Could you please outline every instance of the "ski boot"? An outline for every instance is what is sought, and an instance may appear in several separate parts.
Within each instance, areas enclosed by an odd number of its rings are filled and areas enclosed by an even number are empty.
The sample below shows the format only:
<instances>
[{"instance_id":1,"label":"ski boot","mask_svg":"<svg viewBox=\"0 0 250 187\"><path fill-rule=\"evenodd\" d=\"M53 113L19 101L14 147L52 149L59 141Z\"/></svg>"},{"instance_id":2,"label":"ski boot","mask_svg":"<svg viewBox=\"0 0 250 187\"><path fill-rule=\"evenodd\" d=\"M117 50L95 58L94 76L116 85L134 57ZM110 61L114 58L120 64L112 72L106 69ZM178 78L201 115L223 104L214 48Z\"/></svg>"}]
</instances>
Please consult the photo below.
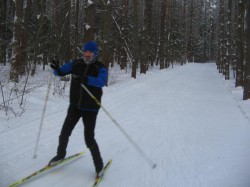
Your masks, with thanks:
<instances>
[{"instance_id":1,"label":"ski boot","mask_svg":"<svg viewBox=\"0 0 250 187\"><path fill-rule=\"evenodd\" d=\"M57 150L57 155L51 159L48 165L50 166L54 166L63 161L66 155L66 149L68 142L69 141L63 141L59 140L59 144Z\"/></svg>"},{"instance_id":2,"label":"ski boot","mask_svg":"<svg viewBox=\"0 0 250 187\"><path fill-rule=\"evenodd\" d=\"M67 154L60 154L62 155L59 154L57 155L51 159L48 165L50 166L54 166L63 161L66 155Z\"/></svg>"}]
</instances>

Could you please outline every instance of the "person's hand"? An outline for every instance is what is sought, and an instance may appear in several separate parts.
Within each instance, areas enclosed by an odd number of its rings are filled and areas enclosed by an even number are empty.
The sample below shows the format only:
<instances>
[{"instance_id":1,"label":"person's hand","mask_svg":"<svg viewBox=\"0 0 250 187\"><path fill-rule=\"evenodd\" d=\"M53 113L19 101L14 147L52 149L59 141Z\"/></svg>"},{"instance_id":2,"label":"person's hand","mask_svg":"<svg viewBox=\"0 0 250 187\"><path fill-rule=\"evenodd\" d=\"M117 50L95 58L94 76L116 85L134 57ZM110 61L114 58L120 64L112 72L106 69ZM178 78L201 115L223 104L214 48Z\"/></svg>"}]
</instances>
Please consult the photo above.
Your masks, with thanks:
<instances>
[{"instance_id":1,"label":"person's hand","mask_svg":"<svg viewBox=\"0 0 250 187\"><path fill-rule=\"evenodd\" d=\"M59 69L59 61L53 60L52 59L50 66L52 69L57 70Z\"/></svg>"},{"instance_id":2,"label":"person's hand","mask_svg":"<svg viewBox=\"0 0 250 187\"><path fill-rule=\"evenodd\" d=\"M82 77L78 75L72 74L72 78L79 84L86 84L88 80L88 78L86 77Z\"/></svg>"}]
</instances>

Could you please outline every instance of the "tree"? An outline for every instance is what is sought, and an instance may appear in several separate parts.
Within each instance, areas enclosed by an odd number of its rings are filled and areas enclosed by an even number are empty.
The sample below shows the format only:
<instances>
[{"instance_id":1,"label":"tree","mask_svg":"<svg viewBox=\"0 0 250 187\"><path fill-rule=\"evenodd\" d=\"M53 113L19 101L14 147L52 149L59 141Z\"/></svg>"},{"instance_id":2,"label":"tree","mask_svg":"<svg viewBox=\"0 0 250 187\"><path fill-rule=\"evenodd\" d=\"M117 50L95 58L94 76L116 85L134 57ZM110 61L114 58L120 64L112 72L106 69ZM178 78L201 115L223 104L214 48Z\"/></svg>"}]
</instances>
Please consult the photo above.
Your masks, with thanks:
<instances>
[{"instance_id":1,"label":"tree","mask_svg":"<svg viewBox=\"0 0 250 187\"><path fill-rule=\"evenodd\" d=\"M200 20L199 15L200 8L198 3L197 0L191 0L191 1L189 9L189 15L188 17L189 21L188 25L189 23L188 34L189 32L187 39L188 41L187 45L188 61L191 62L197 61L199 60L198 58L199 48L198 44L200 44L199 37L200 35L199 30L200 28L199 23L201 23L197 20Z\"/></svg>"},{"instance_id":2,"label":"tree","mask_svg":"<svg viewBox=\"0 0 250 187\"><path fill-rule=\"evenodd\" d=\"M224 4L224 0L220 0L219 18L219 28L218 45L218 49L217 66L218 68L220 73L224 73L224 65L226 53L225 48L225 21Z\"/></svg>"},{"instance_id":3,"label":"tree","mask_svg":"<svg viewBox=\"0 0 250 187\"><path fill-rule=\"evenodd\" d=\"M129 8L128 10L129 3L128 5L129 1L127 0L123 0L122 2L121 11L121 15L122 15L120 19L120 27L122 34L122 36L120 37L118 37L119 44L118 45L118 51L120 68L123 70L123 69L127 68L128 55L126 50L126 46L124 44L124 39L127 39L128 37L129 23L128 19L129 15Z\"/></svg>"},{"instance_id":4,"label":"tree","mask_svg":"<svg viewBox=\"0 0 250 187\"><path fill-rule=\"evenodd\" d=\"M95 25L96 5L93 1L89 0L85 0L85 5L86 3L85 10L85 19L84 36L84 43L88 42L89 41L93 41L95 38Z\"/></svg>"},{"instance_id":5,"label":"tree","mask_svg":"<svg viewBox=\"0 0 250 187\"><path fill-rule=\"evenodd\" d=\"M236 87L241 86L243 86L244 72L243 68L244 56L244 21L243 23L244 17L244 5L243 0L239 0L238 3L237 17L238 17L237 22L236 47L236 80L235 85Z\"/></svg>"},{"instance_id":6,"label":"tree","mask_svg":"<svg viewBox=\"0 0 250 187\"><path fill-rule=\"evenodd\" d=\"M133 14L132 12L133 19L133 23L132 21L133 27L132 36L133 50L132 55L133 53L132 64L132 75L131 73L132 78L136 78L136 71L138 64L138 53L139 43L139 39L138 34L139 34L138 30L139 26L138 19L139 21L138 12L138 0L133 0Z\"/></svg>"},{"instance_id":7,"label":"tree","mask_svg":"<svg viewBox=\"0 0 250 187\"><path fill-rule=\"evenodd\" d=\"M102 16L102 40L101 44L102 52L102 60L104 64L105 64L107 68L109 67L110 59L111 59L110 56L111 56L110 51L109 44L110 46L110 41L111 35L110 37L111 25L112 21L111 18L113 17L109 16L112 14L112 5L110 1L111 0L106 0L106 2L104 2L104 10Z\"/></svg>"},{"instance_id":8,"label":"tree","mask_svg":"<svg viewBox=\"0 0 250 187\"><path fill-rule=\"evenodd\" d=\"M249 99L250 99L250 2L247 0L245 0L246 6L246 16L245 20L246 28L246 44L247 46L246 51L247 49L246 56L245 72L244 77L244 85L243 98L244 100Z\"/></svg>"},{"instance_id":9,"label":"tree","mask_svg":"<svg viewBox=\"0 0 250 187\"><path fill-rule=\"evenodd\" d=\"M231 41L232 41L231 39L232 31L231 27L232 23L231 25L232 19L232 0L228 0L228 5L227 14L228 12L227 17L228 17L227 22L227 32L226 36L227 38L226 49L226 53L225 70L225 79L228 80L230 79L230 73L231 57L231 52L232 46Z\"/></svg>"},{"instance_id":10,"label":"tree","mask_svg":"<svg viewBox=\"0 0 250 187\"><path fill-rule=\"evenodd\" d=\"M142 32L142 36L141 40L142 45L141 62L141 73L143 73L145 74L147 70L150 63L150 57L151 53L150 49L151 41L150 35L151 29L152 8L152 1L150 0L145 0L144 3L143 23Z\"/></svg>"},{"instance_id":11,"label":"tree","mask_svg":"<svg viewBox=\"0 0 250 187\"><path fill-rule=\"evenodd\" d=\"M73 32L71 36L72 36L72 42L71 44L73 49L72 54L72 58L75 59L77 58L78 50L77 48L80 42L79 31L79 18L80 4L79 0L74 0L76 1L72 1L72 5L74 8L72 12Z\"/></svg>"},{"instance_id":12,"label":"tree","mask_svg":"<svg viewBox=\"0 0 250 187\"><path fill-rule=\"evenodd\" d=\"M6 56L7 40L6 36L7 34L7 21L8 23L7 14L7 1L3 0L0 0L0 18L1 16L0 23L0 44L1 42L0 47L0 64L6 65Z\"/></svg>"},{"instance_id":13,"label":"tree","mask_svg":"<svg viewBox=\"0 0 250 187\"><path fill-rule=\"evenodd\" d=\"M18 82L19 80L19 75L20 75L24 74L25 70L26 62L24 61L26 56L26 54L24 50L26 47L22 41L25 40L24 35L23 18L24 13L23 6L23 1L21 0L16 0L16 4L15 11L16 19L14 25L15 23L14 30L14 39L15 37L14 44L14 57L13 62L11 65L10 79L13 81Z\"/></svg>"},{"instance_id":14,"label":"tree","mask_svg":"<svg viewBox=\"0 0 250 187\"><path fill-rule=\"evenodd\" d=\"M166 33L166 12L167 14L166 8L167 4L166 1L162 1L161 10L161 29L159 43L160 43L159 48L159 55L160 65L160 69L164 69L165 67L165 47L166 43L165 45L166 37L165 39Z\"/></svg>"}]
</instances>

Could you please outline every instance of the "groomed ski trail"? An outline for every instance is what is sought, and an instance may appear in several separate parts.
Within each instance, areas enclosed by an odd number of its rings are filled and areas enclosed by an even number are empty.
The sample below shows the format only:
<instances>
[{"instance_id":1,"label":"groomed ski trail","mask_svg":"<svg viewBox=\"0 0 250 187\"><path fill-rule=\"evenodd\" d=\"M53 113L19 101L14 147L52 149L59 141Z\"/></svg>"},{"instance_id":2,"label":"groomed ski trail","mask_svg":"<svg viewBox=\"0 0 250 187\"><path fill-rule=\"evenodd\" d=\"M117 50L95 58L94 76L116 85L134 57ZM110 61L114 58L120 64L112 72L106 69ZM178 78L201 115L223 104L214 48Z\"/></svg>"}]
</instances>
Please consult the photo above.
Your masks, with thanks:
<instances>
[{"instance_id":1,"label":"groomed ski trail","mask_svg":"<svg viewBox=\"0 0 250 187\"><path fill-rule=\"evenodd\" d=\"M192 64L194 63L169 69L149 72L145 75L141 75L135 80L130 80L105 88L102 103L113 116L131 136L151 159L157 163L157 168L152 170L110 120L104 112L100 111L97 122L96 135L104 161L113 158L112 166L99 186L106 187L220 187L250 187L250 126L249 121L240 109L232 95L224 85L224 81L216 69L215 64ZM35 161L32 159L39 120L29 121L26 116L32 115L31 119L39 119L41 111L28 111L15 123L20 123L20 127L1 132L0 140L0 186L5 187L36 170L48 162L55 154L60 130L66 114L68 105L68 98L57 98L50 96L39 147L38 157ZM25 187L51 186L55 187L68 186L91 186L94 180L95 172L90 154L87 152L83 158L41 176L24 184ZM68 148L68 155L83 150L87 150L83 138L83 132L82 121L79 122L71 136Z\"/></svg>"}]
</instances>

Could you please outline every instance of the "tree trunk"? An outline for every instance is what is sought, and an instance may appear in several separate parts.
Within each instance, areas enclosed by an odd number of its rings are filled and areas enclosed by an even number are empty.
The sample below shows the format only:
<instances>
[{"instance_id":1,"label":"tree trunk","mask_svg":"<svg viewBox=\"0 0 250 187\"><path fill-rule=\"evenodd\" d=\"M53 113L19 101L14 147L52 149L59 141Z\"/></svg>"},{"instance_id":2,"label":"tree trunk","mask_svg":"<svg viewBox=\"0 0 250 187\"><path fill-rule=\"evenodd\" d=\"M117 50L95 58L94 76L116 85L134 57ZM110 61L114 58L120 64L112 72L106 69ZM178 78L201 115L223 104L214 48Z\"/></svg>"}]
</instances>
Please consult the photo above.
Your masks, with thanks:
<instances>
[{"instance_id":1,"label":"tree trunk","mask_svg":"<svg viewBox=\"0 0 250 187\"><path fill-rule=\"evenodd\" d=\"M79 30L79 7L80 9L79 5L80 6L79 2L80 4L79 0L76 0L74 7L75 7L73 19L74 21L74 36L73 51L72 58L75 59L77 58L78 51L77 47L78 47L80 41L79 40L79 32L78 34Z\"/></svg>"},{"instance_id":2,"label":"tree trunk","mask_svg":"<svg viewBox=\"0 0 250 187\"><path fill-rule=\"evenodd\" d=\"M220 23L219 33L218 44L219 42L218 51L218 66L219 72L224 74L225 67L224 67L226 55L225 46L225 38L224 40L225 34L225 22L224 5L224 0L220 0L220 9L219 13L220 17L219 25Z\"/></svg>"},{"instance_id":3,"label":"tree trunk","mask_svg":"<svg viewBox=\"0 0 250 187\"><path fill-rule=\"evenodd\" d=\"M232 30L231 32L232 13L231 15L232 9L232 0L228 0L228 11L227 9L228 13L227 30L227 41L226 46L227 50L226 54L225 71L225 79L228 80L230 79L230 73L231 57L231 46L232 48L231 40Z\"/></svg>"},{"instance_id":4,"label":"tree trunk","mask_svg":"<svg viewBox=\"0 0 250 187\"><path fill-rule=\"evenodd\" d=\"M183 63L186 63L187 59L188 55L187 57L187 39L188 33L187 33L188 31L187 26L187 22L185 18L184 20L183 26L184 30L184 43L183 41L184 45L184 50L183 59ZM187 15L187 0L184 0L183 11L183 17L185 17L186 19Z\"/></svg>"},{"instance_id":5,"label":"tree trunk","mask_svg":"<svg viewBox=\"0 0 250 187\"><path fill-rule=\"evenodd\" d=\"M247 46L246 59L245 70L244 81L244 85L243 100L245 100L250 99L250 4L249 0L246 0L246 22L245 20L246 28L246 42Z\"/></svg>"},{"instance_id":6,"label":"tree trunk","mask_svg":"<svg viewBox=\"0 0 250 187\"><path fill-rule=\"evenodd\" d=\"M194 30L193 26L194 28L194 11L195 13L194 6L194 0L191 0L190 14L189 27L188 42L187 46L188 50L187 49L188 56L188 60L189 62L193 62L194 60L194 42L193 40Z\"/></svg>"},{"instance_id":7,"label":"tree trunk","mask_svg":"<svg viewBox=\"0 0 250 187\"><path fill-rule=\"evenodd\" d=\"M104 64L105 64L107 68L109 68L110 58L110 51L109 47L110 43L110 35L111 27L112 19L111 21L112 7L112 3L111 5L110 1L106 1L105 4L105 9L103 17L103 27L102 29L103 33L102 50L102 60Z\"/></svg>"},{"instance_id":8,"label":"tree trunk","mask_svg":"<svg viewBox=\"0 0 250 187\"><path fill-rule=\"evenodd\" d=\"M142 33L142 43L141 50L142 48L141 59L141 73L143 73L145 74L148 68L147 68L149 65L151 53L150 47L151 45L150 40L151 42L150 34L151 30L151 26L152 8L152 1L150 0L145 0L144 16L143 26Z\"/></svg>"},{"instance_id":9,"label":"tree trunk","mask_svg":"<svg viewBox=\"0 0 250 187\"><path fill-rule=\"evenodd\" d=\"M87 41L92 41L96 38L94 38L95 30L95 3L92 1L86 0L85 15L86 20L85 20L84 37L84 43L89 42Z\"/></svg>"},{"instance_id":10,"label":"tree trunk","mask_svg":"<svg viewBox=\"0 0 250 187\"><path fill-rule=\"evenodd\" d=\"M128 31L128 0L123 0L122 3L122 14L121 23L122 35L123 33L122 38L120 38L118 39L120 44L120 60L119 62L121 70L125 69L127 66L128 55L125 48L127 48L126 47L123 42L125 38L126 41L128 34L127 35Z\"/></svg>"},{"instance_id":11,"label":"tree trunk","mask_svg":"<svg viewBox=\"0 0 250 187\"><path fill-rule=\"evenodd\" d=\"M7 9L7 1L5 0L0 0L0 18L1 16L0 23L0 41L2 41L0 45L0 50L1 48L0 55L0 65L6 65L6 56L7 40Z\"/></svg>"},{"instance_id":12,"label":"tree trunk","mask_svg":"<svg viewBox=\"0 0 250 187\"><path fill-rule=\"evenodd\" d=\"M62 16L63 20L63 26L61 42L61 48L60 54L61 58L63 61L67 61L71 59L71 49L70 31L70 27L71 21L70 23L71 7L71 0L64 0Z\"/></svg>"},{"instance_id":13,"label":"tree trunk","mask_svg":"<svg viewBox=\"0 0 250 187\"><path fill-rule=\"evenodd\" d=\"M23 16L23 1L21 0L16 0L15 14L16 18L14 25L14 57L13 62L11 65L10 76L10 80L17 82L19 81L19 75L21 75L24 71L23 61L22 56L22 50L24 50L22 44L23 28L22 22Z\"/></svg>"},{"instance_id":14,"label":"tree trunk","mask_svg":"<svg viewBox=\"0 0 250 187\"><path fill-rule=\"evenodd\" d=\"M244 15L244 5L242 0L239 0L238 3L238 10L237 12L238 16L237 25L237 29L236 50L236 80L235 85L236 87L241 86L243 86L243 73L244 53L244 36L243 38L244 30L244 21L243 23Z\"/></svg>"},{"instance_id":15,"label":"tree trunk","mask_svg":"<svg viewBox=\"0 0 250 187\"><path fill-rule=\"evenodd\" d=\"M138 32L139 25L138 24L138 0L133 0L133 31L132 35L133 41L133 57L132 61L133 59L132 66L132 75L131 73L132 78L136 78L136 73L138 62L138 50L139 46L137 45L139 45Z\"/></svg>"},{"instance_id":16,"label":"tree trunk","mask_svg":"<svg viewBox=\"0 0 250 187\"><path fill-rule=\"evenodd\" d=\"M165 1L162 1L161 12L161 25L160 42L159 55L160 65L160 69L164 69L165 67L165 44L166 46L165 42L166 26L166 5L167 5Z\"/></svg>"},{"instance_id":17,"label":"tree trunk","mask_svg":"<svg viewBox=\"0 0 250 187\"><path fill-rule=\"evenodd\" d=\"M54 0L53 8L52 13L53 11L53 22L52 24L53 36L52 40L54 41L53 44L53 54L54 58L60 59L60 50L61 46L62 30L63 26L62 21L63 20L61 14L62 10L61 9L60 2L62 1L58 0Z\"/></svg>"}]
</instances>

